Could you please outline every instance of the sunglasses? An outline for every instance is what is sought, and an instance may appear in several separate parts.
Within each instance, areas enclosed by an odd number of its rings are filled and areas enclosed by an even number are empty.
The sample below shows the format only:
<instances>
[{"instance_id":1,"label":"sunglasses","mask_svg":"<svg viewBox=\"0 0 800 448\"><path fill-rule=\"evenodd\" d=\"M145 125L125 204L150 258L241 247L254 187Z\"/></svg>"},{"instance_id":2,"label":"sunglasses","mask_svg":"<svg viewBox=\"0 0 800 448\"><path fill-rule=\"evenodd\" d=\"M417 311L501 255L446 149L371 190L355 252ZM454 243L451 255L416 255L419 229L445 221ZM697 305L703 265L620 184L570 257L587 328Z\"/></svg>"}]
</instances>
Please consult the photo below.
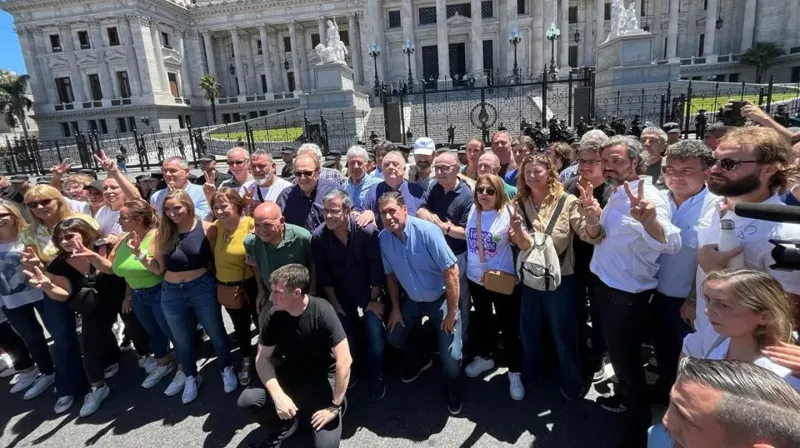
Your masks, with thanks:
<instances>
[{"instance_id":1,"label":"sunglasses","mask_svg":"<svg viewBox=\"0 0 800 448\"><path fill-rule=\"evenodd\" d=\"M295 171L294 173L295 177L299 178L304 177L312 177L314 173L313 171Z\"/></svg>"},{"instance_id":2,"label":"sunglasses","mask_svg":"<svg viewBox=\"0 0 800 448\"><path fill-rule=\"evenodd\" d=\"M77 234L72 233L68 233L64 235L63 234L62 241L70 241L74 239L76 235Z\"/></svg>"},{"instance_id":3,"label":"sunglasses","mask_svg":"<svg viewBox=\"0 0 800 448\"><path fill-rule=\"evenodd\" d=\"M9 218L13 215L10 213L0 213L0 219L4 219Z\"/></svg>"},{"instance_id":4,"label":"sunglasses","mask_svg":"<svg viewBox=\"0 0 800 448\"><path fill-rule=\"evenodd\" d=\"M727 171L733 171L738 165L742 164L753 163L758 164L762 161L754 160L742 161L730 158L724 158L722 159L710 159L711 166L719 166L722 170Z\"/></svg>"},{"instance_id":5,"label":"sunglasses","mask_svg":"<svg viewBox=\"0 0 800 448\"><path fill-rule=\"evenodd\" d=\"M243 165L248 161L246 160L240 160L230 161L231 160L227 161L228 165L233 165L238 166Z\"/></svg>"},{"instance_id":6,"label":"sunglasses","mask_svg":"<svg viewBox=\"0 0 800 448\"><path fill-rule=\"evenodd\" d=\"M44 200L34 201L30 201L26 203L26 207L33 209L41 208L45 208L49 206L53 200L54 199L42 199Z\"/></svg>"},{"instance_id":7,"label":"sunglasses","mask_svg":"<svg viewBox=\"0 0 800 448\"><path fill-rule=\"evenodd\" d=\"M496 194L496 190L494 188L481 186L476 188L476 192L479 194L485 194L489 196L493 196Z\"/></svg>"}]
</instances>

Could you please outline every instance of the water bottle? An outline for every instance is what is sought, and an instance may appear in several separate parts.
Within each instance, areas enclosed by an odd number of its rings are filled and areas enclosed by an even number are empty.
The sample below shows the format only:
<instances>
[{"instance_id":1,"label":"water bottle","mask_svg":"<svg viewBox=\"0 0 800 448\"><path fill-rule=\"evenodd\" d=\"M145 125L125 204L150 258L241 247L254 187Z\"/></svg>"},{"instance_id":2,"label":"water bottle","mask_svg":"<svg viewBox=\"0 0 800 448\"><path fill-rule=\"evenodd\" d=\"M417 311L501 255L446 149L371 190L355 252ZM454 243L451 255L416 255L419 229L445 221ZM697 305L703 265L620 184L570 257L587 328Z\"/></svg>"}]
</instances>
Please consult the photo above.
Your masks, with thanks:
<instances>
[{"instance_id":1,"label":"water bottle","mask_svg":"<svg viewBox=\"0 0 800 448\"><path fill-rule=\"evenodd\" d=\"M741 245L740 241L735 230L735 222L730 219L722 219L720 222L720 235L718 243L718 251L723 252L733 250ZM740 254L731 259L727 268L738 269L745 269L744 254L740 252Z\"/></svg>"},{"instance_id":2,"label":"water bottle","mask_svg":"<svg viewBox=\"0 0 800 448\"><path fill-rule=\"evenodd\" d=\"M453 332L453 341L449 348L449 355L455 360L461 360L462 356L462 348L461 321L460 310L456 309L456 319ZM442 319L445 320L447 316L448 307L446 299L442 304L441 310L443 314Z\"/></svg>"}]
</instances>

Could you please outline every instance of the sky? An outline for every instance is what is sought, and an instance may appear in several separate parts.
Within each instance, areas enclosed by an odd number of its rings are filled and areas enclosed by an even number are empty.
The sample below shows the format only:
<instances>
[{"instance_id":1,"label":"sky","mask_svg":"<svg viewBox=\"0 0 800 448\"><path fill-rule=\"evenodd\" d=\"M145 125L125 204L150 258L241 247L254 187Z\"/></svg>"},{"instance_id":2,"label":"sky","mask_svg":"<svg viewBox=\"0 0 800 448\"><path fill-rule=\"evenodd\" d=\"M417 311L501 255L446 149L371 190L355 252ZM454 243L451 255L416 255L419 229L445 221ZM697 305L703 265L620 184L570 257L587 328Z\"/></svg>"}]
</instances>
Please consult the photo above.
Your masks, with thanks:
<instances>
[{"instance_id":1,"label":"sky","mask_svg":"<svg viewBox=\"0 0 800 448\"><path fill-rule=\"evenodd\" d=\"M0 40L3 44L2 52L0 50L0 68L22 74L26 73L25 65L23 59L19 43L18 37L14 29L12 16L0 10Z\"/></svg>"}]
</instances>

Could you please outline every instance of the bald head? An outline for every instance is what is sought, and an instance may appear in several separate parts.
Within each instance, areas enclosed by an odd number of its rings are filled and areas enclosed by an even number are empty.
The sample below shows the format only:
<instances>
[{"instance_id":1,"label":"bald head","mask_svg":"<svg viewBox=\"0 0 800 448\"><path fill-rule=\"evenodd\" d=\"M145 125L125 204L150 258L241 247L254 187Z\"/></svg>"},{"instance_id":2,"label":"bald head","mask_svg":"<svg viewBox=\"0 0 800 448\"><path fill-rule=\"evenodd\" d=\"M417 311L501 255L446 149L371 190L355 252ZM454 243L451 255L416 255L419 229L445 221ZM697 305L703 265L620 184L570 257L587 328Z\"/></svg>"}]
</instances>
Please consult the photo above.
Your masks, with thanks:
<instances>
[{"instance_id":1,"label":"bald head","mask_svg":"<svg viewBox=\"0 0 800 448\"><path fill-rule=\"evenodd\" d=\"M259 218L266 219L278 219L282 218L282 213L280 208L275 202L267 201L257 206L254 212L254 218L257 222Z\"/></svg>"},{"instance_id":2,"label":"bald head","mask_svg":"<svg viewBox=\"0 0 800 448\"><path fill-rule=\"evenodd\" d=\"M256 207L253 215L255 223L254 233L263 241L277 247L284 237L285 221L280 208L275 202L267 201Z\"/></svg>"}]
</instances>

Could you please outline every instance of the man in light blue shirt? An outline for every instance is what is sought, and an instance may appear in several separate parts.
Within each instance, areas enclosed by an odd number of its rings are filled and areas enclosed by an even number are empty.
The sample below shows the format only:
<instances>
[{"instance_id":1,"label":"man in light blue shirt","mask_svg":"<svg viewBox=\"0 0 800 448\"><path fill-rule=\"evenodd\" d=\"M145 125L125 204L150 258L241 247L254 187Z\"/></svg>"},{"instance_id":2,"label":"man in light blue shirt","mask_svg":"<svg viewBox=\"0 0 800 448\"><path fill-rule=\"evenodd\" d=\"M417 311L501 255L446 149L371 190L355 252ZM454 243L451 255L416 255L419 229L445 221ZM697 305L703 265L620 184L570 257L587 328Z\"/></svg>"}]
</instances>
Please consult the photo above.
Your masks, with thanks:
<instances>
[{"instance_id":1,"label":"man in light blue shirt","mask_svg":"<svg viewBox=\"0 0 800 448\"><path fill-rule=\"evenodd\" d=\"M698 140L682 140L667 148L666 158L661 167L661 177L665 182L672 216L671 223L680 229L682 246L676 254L663 253L658 257L657 291L651 302L654 330L656 359L658 364L659 376L655 389L657 401L668 402L669 392L674 382L684 337L691 332L695 313L693 291L697 265L697 253L698 249L697 226L699 221L716 202L717 196L709 192L705 185L705 173L712 158L711 150Z\"/></svg>"},{"instance_id":2,"label":"man in light blue shirt","mask_svg":"<svg viewBox=\"0 0 800 448\"><path fill-rule=\"evenodd\" d=\"M182 157L172 157L165 160L162 166L162 172L168 187L157 191L151 196L150 203L156 208L157 214L161 217L163 213L163 204L165 196L172 190L183 189L191 198L195 208L195 215L202 220L210 219L210 208L202 187L188 182L188 176L190 169L188 163Z\"/></svg>"},{"instance_id":3,"label":"man in light blue shirt","mask_svg":"<svg viewBox=\"0 0 800 448\"><path fill-rule=\"evenodd\" d=\"M459 274L456 256L449 247L442 232L435 224L409 215L403 196L399 191L391 191L382 195L378 201L379 212L386 228L378 235L387 280L386 285L392 305L392 309L387 325L389 332L387 337L390 344L403 350L407 358L401 380L406 383L412 382L425 370L431 367L432 363L430 350L424 350L426 343L409 338L410 333L418 336L419 332L411 330L420 325L424 315L430 319L437 331L438 346L444 375L448 409L453 416L461 411L461 393L459 385L461 350L461 335L459 313ZM401 300L401 286L404 293Z\"/></svg>"},{"instance_id":4,"label":"man in light blue shirt","mask_svg":"<svg viewBox=\"0 0 800 448\"><path fill-rule=\"evenodd\" d=\"M369 155L363 147L356 145L349 148L347 152L347 164L349 176L346 182L344 189L353 202L354 209L358 210L362 208L362 203L370 189L370 187L381 182L380 178L371 175L366 172L366 169Z\"/></svg>"}]
</instances>

